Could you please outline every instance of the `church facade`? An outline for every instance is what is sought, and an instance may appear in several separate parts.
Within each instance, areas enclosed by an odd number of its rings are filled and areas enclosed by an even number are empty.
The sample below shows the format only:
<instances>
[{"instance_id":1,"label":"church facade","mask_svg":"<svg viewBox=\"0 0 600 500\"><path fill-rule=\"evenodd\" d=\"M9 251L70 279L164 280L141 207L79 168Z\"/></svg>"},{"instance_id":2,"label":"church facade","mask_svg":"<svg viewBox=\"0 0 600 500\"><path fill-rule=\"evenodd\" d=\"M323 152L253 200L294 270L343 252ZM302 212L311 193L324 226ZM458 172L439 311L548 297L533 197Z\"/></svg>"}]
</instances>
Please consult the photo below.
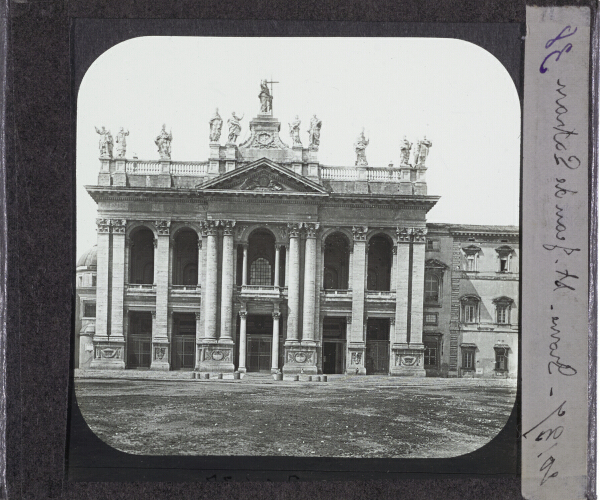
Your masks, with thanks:
<instances>
[{"instance_id":1,"label":"church facade","mask_svg":"<svg viewBox=\"0 0 600 500\"><path fill-rule=\"evenodd\" d=\"M210 122L210 157L203 162L174 162L170 156L171 135L164 126L156 141L160 158L154 162L126 158L126 134L122 129L116 139L117 152L114 156L112 137L103 127L100 133L100 168L97 185L85 187L98 206L96 264L87 253L77 272L95 272L95 317L81 316L93 294L78 283L77 335L78 366L93 369L140 368L224 373L254 371L290 374L346 373L410 376L465 376L516 377L518 345L518 228L427 224L426 215L440 197L427 195L426 160L431 143L423 138L414 148L405 140L399 165L381 168L368 166L364 133L355 141L356 165L346 167L322 165L318 160L321 123L315 115L311 121L307 147L300 142L298 118L290 124L290 147L280 138L281 124L272 114L272 95L263 81L258 115L249 122L249 139L237 145L241 129L240 118L233 113L228 122L229 133L224 145L219 143L223 121L217 112Z\"/></svg>"}]
</instances>

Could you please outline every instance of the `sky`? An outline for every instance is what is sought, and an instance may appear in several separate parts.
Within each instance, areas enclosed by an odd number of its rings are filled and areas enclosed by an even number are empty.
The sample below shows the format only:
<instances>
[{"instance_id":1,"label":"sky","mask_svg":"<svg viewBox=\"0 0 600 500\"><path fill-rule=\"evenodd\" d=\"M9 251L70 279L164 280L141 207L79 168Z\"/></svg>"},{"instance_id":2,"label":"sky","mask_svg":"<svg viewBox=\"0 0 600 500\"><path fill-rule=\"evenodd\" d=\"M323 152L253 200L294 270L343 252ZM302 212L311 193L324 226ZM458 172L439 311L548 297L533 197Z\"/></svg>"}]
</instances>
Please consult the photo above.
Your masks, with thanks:
<instances>
[{"instance_id":1,"label":"sky","mask_svg":"<svg viewBox=\"0 0 600 500\"><path fill-rule=\"evenodd\" d=\"M244 115L239 145L248 135L248 123L259 111L260 80L265 79L280 82L273 85L273 115L281 121L281 140L291 145L287 124L300 115L302 143L307 147L309 122L314 113L323 121L318 159L322 165L353 166L356 159L353 144L363 128L370 143L366 151L369 166L380 167L399 163L401 141L405 135L414 145L425 136L433 143L427 161L428 194L442 197L426 218L431 222L474 224L519 225L520 139L520 107L517 91L507 71L493 55L476 45L457 39L425 38L258 38L204 37L142 37L123 42L106 51L88 68L79 90L77 108L77 256L96 243L96 205L83 186L96 184L100 164L96 128L107 127L115 137L120 127L128 129L127 158L136 154L141 161L159 159L154 141L164 123L172 133L172 161L207 161L209 153L209 121L217 107L224 121L221 143L226 142L227 120L233 111Z\"/></svg>"}]
</instances>

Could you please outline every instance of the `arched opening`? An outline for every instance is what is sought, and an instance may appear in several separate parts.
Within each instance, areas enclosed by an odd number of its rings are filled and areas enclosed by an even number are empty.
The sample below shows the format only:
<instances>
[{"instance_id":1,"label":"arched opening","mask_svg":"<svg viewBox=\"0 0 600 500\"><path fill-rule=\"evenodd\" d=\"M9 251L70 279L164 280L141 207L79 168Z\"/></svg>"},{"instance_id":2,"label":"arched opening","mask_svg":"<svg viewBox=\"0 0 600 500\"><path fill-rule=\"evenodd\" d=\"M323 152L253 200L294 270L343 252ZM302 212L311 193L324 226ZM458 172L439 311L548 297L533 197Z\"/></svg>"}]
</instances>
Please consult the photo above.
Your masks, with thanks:
<instances>
[{"instance_id":1,"label":"arched opening","mask_svg":"<svg viewBox=\"0 0 600 500\"><path fill-rule=\"evenodd\" d=\"M325 241L323 286L325 290L332 289L340 289L344 290L348 289L349 263L349 243L346 237L340 233L333 233L327 237Z\"/></svg>"},{"instance_id":2,"label":"arched opening","mask_svg":"<svg viewBox=\"0 0 600 500\"><path fill-rule=\"evenodd\" d=\"M135 284L154 284L154 235L152 231L146 227L142 227L135 231L131 236L130 283Z\"/></svg>"},{"instance_id":3,"label":"arched opening","mask_svg":"<svg viewBox=\"0 0 600 500\"><path fill-rule=\"evenodd\" d=\"M388 238L382 235L376 235L369 240L368 257L367 290L378 291L390 291L390 282L392 262L392 245Z\"/></svg>"},{"instance_id":4,"label":"arched opening","mask_svg":"<svg viewBox=\"0 0 600 500\"><path fill-rule=\"evenodd\" d=\"M174 240L172 277L173 275L173 285L186 285L193 286L198 284L198 238L195 232L191 230L186 229L178 232Z\"/></svg>"},{"instance_id":5,"label":"arched opening","mask_svg":"<svg viewBox=\"0 0 600 500\"><path fill-rule=\"evenodd\" d=\"M251 233L248 244L248 270L247 283L250 285L272 286L274 282L275 266L275 238L272 233L264 229L259 229Z\"/></svg>"}]
</instances>

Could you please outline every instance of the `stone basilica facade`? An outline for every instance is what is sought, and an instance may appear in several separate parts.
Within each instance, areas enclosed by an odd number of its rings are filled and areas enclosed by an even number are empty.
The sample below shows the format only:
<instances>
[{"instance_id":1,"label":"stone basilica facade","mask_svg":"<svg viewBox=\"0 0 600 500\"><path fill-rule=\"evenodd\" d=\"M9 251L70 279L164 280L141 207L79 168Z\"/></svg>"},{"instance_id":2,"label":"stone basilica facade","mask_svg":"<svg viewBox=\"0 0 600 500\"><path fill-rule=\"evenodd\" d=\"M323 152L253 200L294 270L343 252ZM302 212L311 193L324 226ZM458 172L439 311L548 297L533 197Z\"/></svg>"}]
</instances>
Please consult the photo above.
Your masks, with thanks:
<instances>
[{"instance_id":1,"label":"stone basilica facade","mask_svg":"<svg viewBox=\"0 0 600 500\"><path fill-rule=\"evenodd\" d=\"M243 123L234 112L228 121L228 135L223 146L220 142L223 122L217 111L210 122L210 158L201 162L171 161L171 134L164 128L155 140L160 158L150 162L126 157L127 132L121 129L114 142L109 130L97 130L100 137L100 168L97 185L85 187L98 206L97 247L80 258L77 266L76 367L92 369L119 369L190 370L215 373L261 371L308 375L322 373L513 377L517 375L518 339L518 227L427 225L426 214L440 198L426 194L426 160L431 143L424 138L414 146L404 139L399 164L382 168L368 166L364 133L355 141L356 165L329 167L318 162L321 122L313 115L306 146L301 143L299 117L289 124L289 146L280 138L281 124L273 115L271 90L262 81L259 114L249 122L249 139L237 145Z\"/></svg>"}]
</instances>

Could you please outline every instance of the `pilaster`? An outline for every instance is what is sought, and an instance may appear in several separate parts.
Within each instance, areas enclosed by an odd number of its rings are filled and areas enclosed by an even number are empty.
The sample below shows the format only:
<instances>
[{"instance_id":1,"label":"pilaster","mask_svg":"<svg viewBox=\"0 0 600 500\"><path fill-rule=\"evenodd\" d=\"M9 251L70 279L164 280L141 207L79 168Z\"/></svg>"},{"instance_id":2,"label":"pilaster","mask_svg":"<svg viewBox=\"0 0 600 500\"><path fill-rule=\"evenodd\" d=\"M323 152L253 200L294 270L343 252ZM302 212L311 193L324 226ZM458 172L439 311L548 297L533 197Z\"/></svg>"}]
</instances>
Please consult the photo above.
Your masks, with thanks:
<instances>
[{"instance_id":1,"label":"pilaster","mask_svg":"<svg viewBox=\"0 0 600 500\"><path fill-rule=\"evenodd\" d=\"M153 330L153 336L152 343L153 349L151 367L152 370L169 370L168 308L169 284L169 270L170 228L171 220L157 220L155 224L157 231L157 244L155 252L155 273L156 295L156 318Z\"/></svg>"},{"instance_id":2,"label":"pilaster","mask_svg":"<svg viewBox=\"0 0 600 500\"><path fill-rule=\"evenodd\" d=\"M119 327L115 329L116 336L112 336L113 325L111 311L111 300L113 291L111 286L112 272L110 266L113 255L111 228L112 221L108 219L97 219L97 231L98 235L97 252L97 288L96 311L96 331L93 337L93 358L90 364L90 368L99 369L125 369L124 352L124 340L122 328L122 319ZM123 313L122 297L124 285L121 285L121 318ZM122 245L122 252L124 255L124 239ZM120 228L119 220L116 226ZM124 266L123 259L120 264Z\"/></svg>"},{"instance_id":3,"label":"pilaster","mask_svg":"<svg viewBox=\"0 0 600 500\"><path fill-rule=\"evenodd\" d=\"M392 346L392 358L390 362L390 374L398 376L425 377L426 373L424 367L424 347L422 341L424 278L425 246L425 228L409 228L397 228L398 245L397 250L397 261L398 265L396 303L395 332L396 341Z\"/></svg>"},{"instance_id":4,"label":"pilaster","mask_svg":"<svg viewBox=\"0 0 600 500\"><path fill-rule=\"evenodd\" d=\"M111 341L119 341L124 342L123 324L125 272L125 234L127 221L121 219L111 220L112 238L112 270L111 274L112 278L111 295Z\"/></svg>"},{"instance_id":5,"label":"pilaster","mask_svg":"<svg viewBox=\"0 0 600 500\"><path fill-rule=\"evenodd\" d=\"M365 344L363 331L364 327L366 260L366 237L368 228L364 226L356 226L352 228L353 232L353 250L351 276L352 290L352 315L349 340L348 345L348 358L346 372L350 374L366 374L365 361Z\"/></svg>"}]
</instances>

